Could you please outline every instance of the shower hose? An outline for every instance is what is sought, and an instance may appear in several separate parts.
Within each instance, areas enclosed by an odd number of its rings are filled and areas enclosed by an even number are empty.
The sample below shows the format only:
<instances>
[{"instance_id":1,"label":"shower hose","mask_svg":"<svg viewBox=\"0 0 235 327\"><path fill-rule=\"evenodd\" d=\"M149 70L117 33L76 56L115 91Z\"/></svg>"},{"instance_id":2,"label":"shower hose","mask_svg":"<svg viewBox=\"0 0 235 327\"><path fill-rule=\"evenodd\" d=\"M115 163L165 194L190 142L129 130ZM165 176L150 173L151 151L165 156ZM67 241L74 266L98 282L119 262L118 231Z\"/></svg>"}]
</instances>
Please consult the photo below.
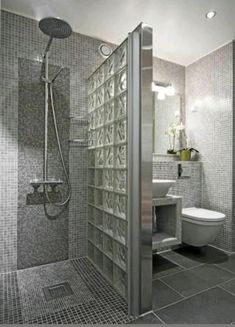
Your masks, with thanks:
<instances>
[{"instance_id":1,"label":"shower hose","mask_svg":"<svg viewBox=\"0 0 235 327\"><path fill-rule=\"evenodd\" d=\"M44 184L46 197L50 204L51 204L58 207L62 207L66 205L67 205L70 200L71 196L71 184L70 182L68 173L66 168L62 151L60 139L59 135L57 122L54 104L53 87L53 82L51 82L47 85L49 85L49 90L51 107L53 118L54 128L56 137L57 145L60 157L60 159L63 169L66 180L67 185L68 187L68 191L66 199L63 202L57 203L52 202L48 194L48 191L46 186Z\"/></svg>"}]
</instances>

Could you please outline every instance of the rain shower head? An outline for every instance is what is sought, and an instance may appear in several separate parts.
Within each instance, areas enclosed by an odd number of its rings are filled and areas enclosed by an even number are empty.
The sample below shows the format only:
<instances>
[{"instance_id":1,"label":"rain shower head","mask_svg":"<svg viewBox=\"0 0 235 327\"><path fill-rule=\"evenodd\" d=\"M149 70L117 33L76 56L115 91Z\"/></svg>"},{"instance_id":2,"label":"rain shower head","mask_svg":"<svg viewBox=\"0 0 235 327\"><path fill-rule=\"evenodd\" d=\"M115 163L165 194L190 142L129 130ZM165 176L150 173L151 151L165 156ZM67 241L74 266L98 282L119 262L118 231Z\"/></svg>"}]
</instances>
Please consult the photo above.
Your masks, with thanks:
<instances>
[{"instance_id":1,"label":"rain shower head","mask_svg":"<svg viewBox=\"0 0 235 327\"><path fill-rule=\"evenodd\" d=\"M70 36L72 32L72 29L70 25L65 21L59 18L51 17L48 17L41 19L39 23L39 27L42 32L47 35L51 37L49 38L59 38L61 39L66 38Z\"/></svg>"},{"instance_id":2,"label":"rain shower head","mask_svg":"<svg viewBox=\"0 0 235 327\"><path fill-rule=\"evenodd\" d=\"M72 29L70 25L65 21L59 18L53 17L48 17L41 19L39 22L39 27L42 32L50 37L44 54L44 59L46 58L45 57L48 53L51 45L54 38L65 39L63 38L68 38L72 33Z\"/></svg>"}]
</instances>

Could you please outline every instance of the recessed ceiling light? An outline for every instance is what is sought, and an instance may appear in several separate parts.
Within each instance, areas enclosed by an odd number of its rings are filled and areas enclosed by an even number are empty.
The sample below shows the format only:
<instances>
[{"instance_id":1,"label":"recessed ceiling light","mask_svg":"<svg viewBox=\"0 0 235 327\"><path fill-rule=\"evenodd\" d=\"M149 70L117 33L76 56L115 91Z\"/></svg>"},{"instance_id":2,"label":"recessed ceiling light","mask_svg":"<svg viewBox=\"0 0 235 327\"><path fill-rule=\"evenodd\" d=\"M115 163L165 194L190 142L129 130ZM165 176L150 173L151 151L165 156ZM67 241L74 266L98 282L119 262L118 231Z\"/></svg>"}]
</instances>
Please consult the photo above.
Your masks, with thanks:
<instances>
[{"instance_id":1,"label":"recessed ceiling light","mask_svg":"<svg viewBox=\"0 0 235 327\"><path fill-rule=\"evenodd\" d=\"M206 17L207 19L211 19L215 17L216 16L216 12L214 11L210 11L206 13Z\"/></svg>"}]
</instances>

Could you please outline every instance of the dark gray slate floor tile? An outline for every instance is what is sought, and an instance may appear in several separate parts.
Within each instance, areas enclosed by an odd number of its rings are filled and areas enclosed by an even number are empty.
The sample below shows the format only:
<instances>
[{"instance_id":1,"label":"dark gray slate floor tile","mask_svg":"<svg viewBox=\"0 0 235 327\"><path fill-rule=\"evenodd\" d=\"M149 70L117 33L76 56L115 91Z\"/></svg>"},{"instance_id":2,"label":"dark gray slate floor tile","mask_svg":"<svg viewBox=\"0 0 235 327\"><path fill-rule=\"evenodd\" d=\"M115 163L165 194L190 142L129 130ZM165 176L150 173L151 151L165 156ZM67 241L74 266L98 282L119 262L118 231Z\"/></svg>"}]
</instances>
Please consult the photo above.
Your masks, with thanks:
<instances>
[{"instance_id":1,"label":"dark gray slate floor tile","mask_svg":"<svg viewBox=\"0 0 235 327\"><path fill-rule=\"evenodd\" d=\"M166 323L183 324L227 324L235 321L235 297L220 288L216 287L187 299L161 310L156 312L159 317Z\"/></svg>"},{"instance_id":2,"label":"dark gray slate floor tile","mask_svg":"<svg viewBox=\"0 0 235 327\"><path fill-rule=\"evenodd\" d=\"M230 255L232 256L228 256L223 262L217 263L218 266L222 268L226 269L234 273L235 273L235 255Z\"/></svg>"},{"instance_id":3,"label":"dark gray slate floor tile","mask_svg":"<svg viewBox=\"0 0 235 327\"><path fill-rule=\"evenodd\" d=\"M235 296L235 279L232 280L221 285L222 288L234 294Z\"/></svg>"},{"instance_id":4,"label":"dark gray slate floor tile","mask_svg":"<svg viewBox=\"0 0 235 327\"><path fill-rule=\"evenodd\" d=\"M176 292L170 288L160 281L159 280L155 280L154 282L153 280L152 299L153 309L157 309L165 306L175 302L183 298Z\"/></svg>"},{"instance_id":5,"label":"dark gray slate floor tile","mask_svg":"<svg viewBox=\"0 0 235 327\"><path fill-rule=\"evenodd\" d=\"M190 259L189 257L182 255L179 253L175 251L172 251L162 254L162 258L163 257L168 260L171 261L185 269L192 268L201 265L202 263L198 261Z\"/></svg>"},{"instance_id":6,"label":"dark gray slate floor tile","mask_svg":"<svg viewBox=\"0 0 235 327\"><path fill-rule=\"evenodd\" d=\"M160 255L154 255L153 258L153 279L154 279L179 272L184 270L181 267L176 264L165 258Z\"/></svg>"},{"instance_id":7,"label":"dark gray slate floor tile","mask_svg":"<svg viewBox=\"0 0 235 327\"><path fill-rule=\"evenodd\" d=\"M142 317L140 317L140 318L129 323L130 324L162 324L162 322L152 313L150 313Z\"/></svg>"},{"instance_id":8,"label":"dark gray slate floor tile","mask_svg":"<svg viewBox=\"0 0 235 327\"><path fill-rule=\"evenodd\" d=\"M174 261L177 264L185 268L190 268L198 266L204 263L218 263L223 262L227 260L227 255L223 252L210 246L202 247L203 248L198 248L190 246L186 246L173 251L172 251L162 254L163 257L170 260Z\"/></svg>"},{"instance_id":9,"label":"dark gray slate floor tile","mask_svg":"<svg viewBox=\"0 0 235 327\"><path fill-rule=\"evenodd\" d=\"M163 281L186 297L192 295L221 283L225 282L234 277L234 275L214 265L205 264L205 265L200 266L193 269L181 272L171 276L167 276L162 278Z\"/></svg>"}]
</instances>

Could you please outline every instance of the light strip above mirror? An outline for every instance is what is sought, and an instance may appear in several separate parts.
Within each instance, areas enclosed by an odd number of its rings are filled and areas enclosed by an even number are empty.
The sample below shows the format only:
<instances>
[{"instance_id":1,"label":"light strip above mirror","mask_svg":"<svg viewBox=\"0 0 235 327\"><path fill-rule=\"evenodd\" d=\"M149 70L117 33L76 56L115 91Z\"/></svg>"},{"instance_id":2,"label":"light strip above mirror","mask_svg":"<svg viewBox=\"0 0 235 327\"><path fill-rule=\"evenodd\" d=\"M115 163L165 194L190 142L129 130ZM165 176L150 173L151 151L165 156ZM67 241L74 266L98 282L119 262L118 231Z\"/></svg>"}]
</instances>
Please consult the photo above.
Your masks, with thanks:
<instances>
[{"instance_id":1,"label":"light strip above mirror","mask_svg":"<svg viewBox=\"0 0 235 327\"><path fill-rule=\"evenodd\" d=\"M174 87L173 85L169 83L165 83L153 81L152 84L152 91L158 93L158 99L160 100L164 100L166 96L174 96L176 92Z\"/></svg>"}]
</instances>

